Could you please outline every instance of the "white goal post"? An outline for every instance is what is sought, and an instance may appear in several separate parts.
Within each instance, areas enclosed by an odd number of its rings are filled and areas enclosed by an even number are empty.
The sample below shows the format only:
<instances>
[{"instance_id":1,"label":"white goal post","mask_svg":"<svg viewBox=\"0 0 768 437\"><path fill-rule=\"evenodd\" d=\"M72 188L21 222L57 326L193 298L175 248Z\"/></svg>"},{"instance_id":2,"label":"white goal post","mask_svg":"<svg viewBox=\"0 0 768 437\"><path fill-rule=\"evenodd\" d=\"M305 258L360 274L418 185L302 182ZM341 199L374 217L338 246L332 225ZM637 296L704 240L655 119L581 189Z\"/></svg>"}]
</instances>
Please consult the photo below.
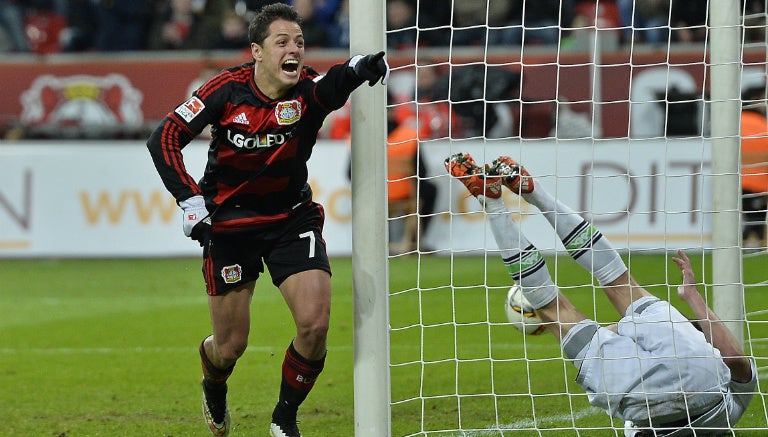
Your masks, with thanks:
<instances>
[{"instance_id":1,"label":"white goal post","mask_svg":"<svg viewBox=\"0 0 768 437\"><path fill-rule=\"evenodd\" d=\"M351 96L351 137L352 222L354 337L354 384L355 436L390 436L390 402L388 310L388 283L387 245L388 235L385 218L387 214L385 90L382 86L369 87L365 84ZM385 3L379 0L349 1L350 27L350 54L367 54L385 50Z\"/></svg>"},{"instance_id":2,"label":"white goal post","mask_svg":"<svg viewBox=\"0 0 768 437\"><path fill-rule=\"evenodd\" d=\"M483 256L486 270L499 267L498 251L480 211L442 169L442 159L452 153L470 150L479 161L488 162L502 150L544 170L543 183L556 188L552 193L579 196L578 212L596 221L630 263L633 253L668 253L683 246L711 256L711 264L694 266L711 276L712 307L748 349L763 342L750 334L744 291L740 171L740 126L742 79L745 73L743 11L738 0L710 0L706 41L685 47L701 57L684 59L701 72L683 78L670 62L672 52L682 50L668 39L664 46L642 46L631 40L618 44L614 36L622 29L615 23L602 23L600 4L614 1L597 0L592 20L567 29L573 35L587 35L586 46L565 52L563 40L552 46L527 47L524 32L539 28L523 26L523 46L507 47L489 46L455 47L451 42L445 47L387 49L386 0L349 0L350 55L386 51L393 71L389 91L405 84L407 97L388 103L385 87L362 85L351 97L351 154L354 314L354 403L355 437L422 436L501 436L510 431L542 435L608 435L621 431L620 424L607 419L590 422L598 413L585 406L584 392L574 381L561 357L540 356L543 340L509 334L514 353L495 358L500 329L510 329L499 317L504 309L494 306L501 287L484 279L474 284L453 283L453 269L461 269L463 256ZM491 68L501 67L520 72L520 83L540 80L554 85L555 93L533 86L506 101L518 112L494 114L514 127L504 135L474 132L470 138L456 136L451 124L440 137L420 138L419 154L426 160L427 173L416 177L440 185L430 231L416 237L430 249L417 248L403 255L419 268L430 256L450 260L451 282L426 289L392 289L389 263L402 255L390 253L390 228L406 216L391 217L387 207L387 108L412 105L420 124L427 104L418 100L416 88L422 72L433 66L447 72L448 94L441 103L458 104L451 88L458 85L462 66L480 65L486 79ZM698 134L668 137L666 119L660 119L662 134L630 132L661 106L665 117L676 103L670 96L671 91L695 91L684 98L699 103ZM540 392L529 373L536 363L545 363L564 375L560 392ZM553 108L553 130L535 138L526 137L523 120L542 107ZM485 336L487 355L462 355L472 346L462 344L463 333L473 331ZM439 295L450 303L452 313L440 320L420 311ZM600 77L611 69L624 70L626 93L606 88ZM581 80L590 85L574 99L558 94L564 83ZM390 310L404 305L418 304L419 313L415 320L404 321ZM474 319L464 319L463 297L471 293L480 306ZM531 205L516 204L520 215L538 235L541 224L529 218ZM633 92L656 79L665 81L656 96ZM615 128L616 113L625 118L626 134L602 136L605 130ZM393 336L414 349L393 361ZM506 405L526 405L522 419L506 420ZM661 73L640 75L648 65L635 65L635 56L646 56ZM548 255L562 253L561 243L546 239L540 248ZM675 190L686 190L693 206L672 204ZM468 417L478 405L484 405L492 419L478 425L482 418ZM499 382L506 374L523 379L521 391ZM682 170L663 166L671 162L683 165L687 149L699 154ZM430 355L445 337L453 356ZM469 389L462 379L485 372L488 378ZM413 30L452 33L460 26L452 21L450 29L420 29L418 15ZM445 393L427 377L447 373ZM615 194L605 187L619 180L630 194ZM543 416L546 405L568 405L564 411ZM636 194L635 184L646 184L656 191L648 195ZM486 82L479 100L485 105L499 103L496 97L486 97ZM596 199L607 192L619 197L620 208L609 200ZM750 430L768 430L768 413L763 409L763 425ZM581 133L565 138L559 132L567 127ZM638 216L648 218L646 227L637 232ZM594 306L599 292L591 282L583 285L591 288ZM452 8L461 0L445 0L445 8ZM434 418L453 412L454 420ZM426 12L413 0L416 14ZM672 288L672 280L655 286ZM500 30L486 22L481 28ZM417 375L404 376L412 367ZM477 0L488 5L498 0ZM490 122L486 112L481 123ZM579 45L578 37L568 43Z\"/></svg>"},{"instance_id":3,"label":"white goal post","mask_svg":"<svg viewBox=\"0 0 768 437\"><path fill-rule=\"evenodd\" d=\"M714 297L714 311L728 322L729 328L739 339L743 340L744 298L742 281L740 197L732 195L740 192L740 157L741 65L742 30L739 23L739 0L710 0L711 39L710 60L712 113L718 115L712 118L713 227L712 264L718 268L713 269Z\"/></svg>"}]
</instances>

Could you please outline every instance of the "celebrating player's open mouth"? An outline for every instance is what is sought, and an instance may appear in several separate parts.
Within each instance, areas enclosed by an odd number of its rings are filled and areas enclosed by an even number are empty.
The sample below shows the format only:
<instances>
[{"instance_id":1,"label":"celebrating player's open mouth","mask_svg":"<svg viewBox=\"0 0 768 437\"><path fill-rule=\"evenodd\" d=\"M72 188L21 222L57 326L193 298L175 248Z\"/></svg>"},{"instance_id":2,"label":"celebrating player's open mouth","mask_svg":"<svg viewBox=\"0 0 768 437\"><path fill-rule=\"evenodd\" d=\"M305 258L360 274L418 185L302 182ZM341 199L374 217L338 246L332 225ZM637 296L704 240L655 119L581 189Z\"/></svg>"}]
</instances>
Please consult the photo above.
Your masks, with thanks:
<instances>
[{"instance_id":1,"label":"celebrating player's open mouth","mask_svg":"<svg viewBox=\"0 0 768 437\"><path fill-rule=\"evenodd\" d=\"M282 65L282 71L286 74L293 77L298 77L299 73L299 60L295 59L290 59L285 61Z\"/></svg>"}]
</instances>

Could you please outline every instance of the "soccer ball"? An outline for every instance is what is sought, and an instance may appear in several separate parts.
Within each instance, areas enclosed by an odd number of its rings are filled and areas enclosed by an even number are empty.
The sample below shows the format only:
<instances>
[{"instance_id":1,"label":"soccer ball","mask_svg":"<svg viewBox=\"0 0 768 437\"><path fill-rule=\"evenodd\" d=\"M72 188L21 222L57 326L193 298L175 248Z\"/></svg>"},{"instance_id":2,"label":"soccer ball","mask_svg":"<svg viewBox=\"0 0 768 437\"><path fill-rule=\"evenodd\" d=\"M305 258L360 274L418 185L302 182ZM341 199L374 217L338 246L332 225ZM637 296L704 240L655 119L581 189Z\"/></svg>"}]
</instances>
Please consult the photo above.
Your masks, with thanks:
<instances>
[{"instance_id":1,"label":"soccer ball","mask_svg":"<svg viewBox=\"0 0 768 437\"><path fill-rule=\"evenodd\" d=\"M515 285L509 289L506 300L505 307L506 313L509 321L515 328L524 333L530 335L538 335L545 331L545 327L541 319L536 315L534 310L528 300L523 296L521 286Z\"/></svg>"}]
</instances>

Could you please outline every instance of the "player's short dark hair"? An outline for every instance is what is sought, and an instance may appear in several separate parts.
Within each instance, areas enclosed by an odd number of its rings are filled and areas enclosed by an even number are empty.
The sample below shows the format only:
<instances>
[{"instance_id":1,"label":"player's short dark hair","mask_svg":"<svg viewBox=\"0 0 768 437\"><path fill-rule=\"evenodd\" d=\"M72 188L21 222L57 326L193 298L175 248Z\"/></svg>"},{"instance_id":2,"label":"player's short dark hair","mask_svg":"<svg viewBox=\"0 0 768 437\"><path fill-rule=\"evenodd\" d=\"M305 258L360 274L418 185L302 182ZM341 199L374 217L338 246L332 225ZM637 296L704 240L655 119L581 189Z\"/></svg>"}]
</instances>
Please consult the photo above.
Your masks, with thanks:
<instances>
[{"instance_id":1,"label":"player's short dark hair","mask_svg":"<svg viewBox=\"0 0 768 437\"><path fill-rule=\"evenodd\" d=\"M248 32L249 42L262 45L268 34L269 27L272 22L280 19L299 24L301 27L302 21L295 9L288 5L283 3L275 3L264 6L261 10L252 20L249 26Z\"/></svg>"}]
</instances>

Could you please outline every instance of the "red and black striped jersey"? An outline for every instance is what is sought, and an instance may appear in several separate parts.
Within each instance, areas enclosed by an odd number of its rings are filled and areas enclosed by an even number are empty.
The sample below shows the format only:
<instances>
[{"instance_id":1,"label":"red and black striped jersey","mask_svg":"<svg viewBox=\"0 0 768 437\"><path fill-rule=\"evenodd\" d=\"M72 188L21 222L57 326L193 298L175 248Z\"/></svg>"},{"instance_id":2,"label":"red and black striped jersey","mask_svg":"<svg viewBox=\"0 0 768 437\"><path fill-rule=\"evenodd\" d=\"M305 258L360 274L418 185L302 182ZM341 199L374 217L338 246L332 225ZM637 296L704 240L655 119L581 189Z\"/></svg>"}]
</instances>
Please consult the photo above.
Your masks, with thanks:
<instances>
[{"instance_id":1,"label":"red and black striped jersey","mask_svg":"<svg viewBox=\"0 0 768 437\"><path fill-rule=\"evenodd\" d=\"M363 82L352 72L347 63L335 65L323 76L306 66L298 82L283 98L273 100L264 95L254 83L254 62L249 62L223 71L200 87L191 98L171 111L149 138L147 145L164 185L178 202L200 193L204 196L215 230L230 230L275 223L287 217L293 208L311 200L312 194L308 182L307 163L325 117L332 111L342 107L353 90ZM187 173L181 151L209 124L212 133L204 175L198 183Z\"/></svg>"}]
</instances>

